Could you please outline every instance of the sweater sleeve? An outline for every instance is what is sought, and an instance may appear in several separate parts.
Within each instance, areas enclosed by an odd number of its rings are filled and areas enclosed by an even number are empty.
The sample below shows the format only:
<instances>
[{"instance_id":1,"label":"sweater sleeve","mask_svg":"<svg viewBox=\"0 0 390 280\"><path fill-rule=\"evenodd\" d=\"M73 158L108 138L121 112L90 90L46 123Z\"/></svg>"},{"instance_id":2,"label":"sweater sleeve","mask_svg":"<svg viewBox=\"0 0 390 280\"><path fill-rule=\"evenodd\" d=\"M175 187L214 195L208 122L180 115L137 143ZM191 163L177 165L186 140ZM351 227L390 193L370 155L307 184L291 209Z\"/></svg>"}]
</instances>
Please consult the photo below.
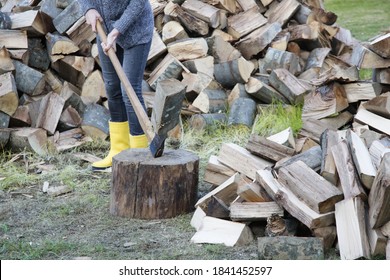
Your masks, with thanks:
<instances>
[{"instance_id":1,"label":"sweater sleeve","mask_svg":"<svg viewBox=\"0 0 390 280\"><path fill-rule=\"evenodd\" d=\"M90 0L77 0L79 3L83 14L85 15L86 12L91 9L96 9L96 1Z\"/></svg>"},{"instance_id":2,"label":"sweater sleeve","mask_svg":"<svg viewBox=\"0 0 390 280\"><path fill-rule=\"evenodd\" d=\"M113 25L113 27L117 29L121 34L124 34L127 29L137 20L139 16L143 11L148 3L145 3L149 1L150 0L131 0L122 15Z\"/></svg>"}]
</instances>

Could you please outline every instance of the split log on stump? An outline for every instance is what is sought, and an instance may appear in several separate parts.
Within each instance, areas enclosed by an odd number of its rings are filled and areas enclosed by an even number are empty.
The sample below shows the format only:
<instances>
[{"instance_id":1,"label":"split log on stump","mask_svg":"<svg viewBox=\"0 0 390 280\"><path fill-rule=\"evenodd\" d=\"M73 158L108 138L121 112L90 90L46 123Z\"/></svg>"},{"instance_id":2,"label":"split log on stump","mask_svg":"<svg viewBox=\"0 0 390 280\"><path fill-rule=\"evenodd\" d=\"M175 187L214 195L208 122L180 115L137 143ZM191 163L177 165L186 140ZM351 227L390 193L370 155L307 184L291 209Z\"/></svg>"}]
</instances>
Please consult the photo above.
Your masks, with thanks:
<instances>
[{"instance_id":1,"label":"split log on stump","mask_svg":"<svg viewBox=\"0 0 390 280\"><path fill-rule=\"evenodd\" d=\"M19 90L32 96L42 94L45 86L45 75L39 71L32 68L20 62L15 60L14 63L16 71L15 72L15 79L16 85Z\"/></svg>"},{"instance_id":2,"label":"split log on stump","mask_svg":"<svg viewBox=\"0 0 390 280\"><path fill-rule=\"evenodd\" d=\"M227 88L232 88L238 83L247 83L254 69L254 64L246 60L242 56L240 58L230 61L214 65L214 75L217 81L223 86Z\"/></svg>"},{"instance_id":3,"label":"split log on stump","mask_svg":"<svg viewBox=\"0 0 390 280\"><path fill-rule=\"evenodd\" d=\"M369 214L370 224L371 228L377 228L382 226L390 221L390 210L389 206L390 202L389 172L390 164L390 154L386 153L383 157L382 161L379 167L377 176L375 178L369 196Z\"/></svg>"},{"instance_id":4,"label":"split log on stump","mask_svg":"<svg viewBox=\"0 0 390 280\"><path fill-rule=\"evenodd\" d=\"M155 219L170 218L193 211L197 197L199 168L199 157L193 153L183 150L165 150L163 156L158 158L153 158L149 149L128 149L113 157L110 210L111 214L128 218Z\"/></svg>"},{"instance_id":5,"label":"split log on stump","mask_svg":"<svg viewBox=\"0 0 390 280\"><path fill-rule=\"evenodd\" d=\"M232 104L229 112L228 123L229 126L236 125L244 125L250 128L253 126L254 121L256 114L256 103L253 99L249 98L238 98Z\"/></svg>"},{"instance_id":6,"label":"split log on stump","mask_svg":"<svg viewBox=\"0 0 390 280\"><path fill-rule=\"evenodd\" d=\"M258 238L258 252L259 260L324 260L324 250L321 238L309 237L279 236L276 236L274 237L264 237Z\"/></svg>"},{"instance_id":7,"label":"split log on stump","mask_svg":"<svg viewBox=\"0 0 390 280\"><path fill-rule=\"evenodd\" d=\"M335 213L336 219L336 224L338 240L338 244L340 249L340 256L342 260L351 260L361 258L363 257L369 259L370 257L370 251L366 229L365 218L366 216L364 203L360 197L351 197L336 204L336 209Z\"/></svg>"},{"instance_id":8,"label":"split log on stump","mask_svg":"<svg viewBox=\"0 0 390 280\"><path fill-rule=\"evenodd\" d=\"M31 151L43 156L47 154L48 150L48 143L47 134L45 130L40 128L22 128L11 132L9 141L8 145L9 145L12 151L18 152L26 150Z\"/></svg>"},{"instance_id":9,"label":"split log on stump","mask_svg":"<svg viewBox=\"0 0 390 280\"><path fill-rule=\"evenodd\" d=\"M17 88L15 82L14 75L13 77L12 72L7 72L7 73L0 75L0 111L5 113L11 116L14 114L17 109L19 104L19 100Z\"/></svg>"}]
</instances>

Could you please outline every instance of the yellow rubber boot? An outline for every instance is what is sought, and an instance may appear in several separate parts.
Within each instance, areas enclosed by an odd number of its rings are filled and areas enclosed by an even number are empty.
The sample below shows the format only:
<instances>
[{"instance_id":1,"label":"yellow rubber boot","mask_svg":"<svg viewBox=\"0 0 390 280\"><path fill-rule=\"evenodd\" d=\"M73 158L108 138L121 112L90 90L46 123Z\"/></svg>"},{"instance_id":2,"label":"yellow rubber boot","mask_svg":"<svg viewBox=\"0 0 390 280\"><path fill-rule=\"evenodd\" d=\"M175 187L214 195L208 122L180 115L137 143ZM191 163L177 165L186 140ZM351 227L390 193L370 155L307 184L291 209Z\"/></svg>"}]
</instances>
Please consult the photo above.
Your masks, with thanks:
<instances>
[{"instance_id":1,"label":"yellow rubber boot","mask_svg":"<svg viewBox=\"0 0 390 280\"><path fill-rule=\"evenodd\" d=\"M130 144L131 148L144 148L148 147L148 140L145 134L141 134L143 135L138 135L136 136L130 135Z\"/></svg>"},{"instance_id":2,"label":"yellow rubber boot","mask_svg":"<svg viewBox=\"0 0 390 280\"><path fill-rule=\"evenodd\" d=\"M127 121L125 122L109 122L110 144L110 150L107 156L102 160L92 163L92 171L101 171L106 169L112 166L112 157L116 155L122 151L130 148L129 141L129 125Z\"/></svg>"}]
</instances>

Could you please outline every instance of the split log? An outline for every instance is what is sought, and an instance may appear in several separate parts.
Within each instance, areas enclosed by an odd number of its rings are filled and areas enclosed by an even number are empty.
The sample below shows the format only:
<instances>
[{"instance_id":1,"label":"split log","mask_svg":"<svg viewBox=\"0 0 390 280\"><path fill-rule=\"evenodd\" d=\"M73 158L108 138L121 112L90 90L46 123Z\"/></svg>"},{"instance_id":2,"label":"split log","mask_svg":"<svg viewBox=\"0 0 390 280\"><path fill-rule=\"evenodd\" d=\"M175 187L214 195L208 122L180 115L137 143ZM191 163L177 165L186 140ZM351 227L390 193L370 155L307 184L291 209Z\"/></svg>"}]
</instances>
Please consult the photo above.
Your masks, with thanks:
<instances>
[{"instance_id":1,"label":"split log","mask_svg":"<svg viewBox=\"0 0 390 280\"><path fill-rule=\"evenodd\" d=\"M0 129L8 128L9 127L10 117L8 114L4 113L1 110L0 112Z\"/></svg>"},{"instance_id":2,"label":"split log","mask_svg":"<svg viewBox=\"0 0 390 280\"><path fill-rule=\"evenodd\" d=\"M334 185L318 174L301 161L298 161L278 169L278 174L279 178L278 180L298 197L308 206L316 212L320 214L327 213L335 210L335 204L343 199L343 193Z\"/></svg>"},{"instance_id":3,"label":"split log","mask_svg":"<svg viewBox=\"0 0 390 280\"><path fill-rule=\"evenodd\" d=\"M63 83L60 79L54 72L49 69L45 71L45 80L50 87L53 91L59 94L61 92L63 85Z\"/></svg>"},{"instance_id":4,"label":"split log","mask_svg":"<svg viewBox=\"0 0 390 280\"><path fill-rule=\"evenodd\" d=\"M65 36L59 34L53 33L47 33L45 37L46 39L46 43L47 51L48 53L51 57L56 56L59 58L63 58L64 56L65 55L77 52L79 48L72 40ZM55 60L51 59L54 63L56 59Z\"/></svg>"},{"instance_id":5,"label":"split log","mask_svg":"<svg viewBox=\"0 0 390 280\"><path fill-rule=\"evenodd\" d=\"M157 158L153 158L149 149L128 149L113 157L110 211L113 215L130 218L153 219L171 218L192 211L194 206L197 195L199 164L199 157L192 153L184 150L168 150L164 151L164 157Z\"/></svg>"},{"instance_id":6,"label":"split log","mask_svg":"<svg viewBox=\"0 0 390 280\"><path fill-rule=\"evenodd\" d=\"M242 184L237 187L237 195L245 201L248 202L268 202L272 201L272 200L263 188L255 181L252 182L247 184Z\"/></svg>"},{"instance_id":7,"label":"split log","mask_svg":"<svg viewBox=\"0 0 390 280\"><path fill-rule=\"evenodd\" d=\"M364 100L370 100L378 96L378 91L375 90L375 84L366 82L360 82L356 83L353 83L345 84L344 87L349 104L350 103L359 101Z\"/></svg>"},{"instance_id":8,"label":"split log","mask_svg":"<svg viewBox=\"0 0 390 280\"><path fill-rule=\"evenodd\" d=\"M365 201L367 200L367 195L363 188L358 175L355 168L346 140L342 140L331 148L337 171L339 175L340 183L346 200L350 198L359 197Z\"/></svg>"},{"instance_id":9,"label":"split log","mask_svg":"<svg viewBox=\"0 0 390 280\"><path fill-rule=\"evenodd\" d=\"M229 208L232 202L235 201L238 196L237 193L237 189L238 185L245 183L243 177L236 172L236 173L216 188L211 191L201 198L196 202L195 207L200 207L208 216L212 216L218 218L226 218L222 216L218 216L219 212L215 213L216 210L214 204L214 200L217 200L219 205L222 205L218 207L224 207L227 211L227 218L229 215Z\"/></svg>"},{"instance_id":10,"label":"split log","mask_svg":"<svg viewBox=\"0 0 390 280\"><path fill-rule=\"evenodd\" d=\"M3 113L1 111L0 114L0 148L4 150L6 147L9 141L10 137L11 129L7 129L1 128L2 124L2 117ZM9 117L8 115L4 114L5 115Z\"/></svg>"},{"instance_id":11,"label":"split log","mask_svg":"<svg viewBox=\"0 0 390 280\"><path fill-rule=\"evenodd\" d=\"M321 156L322 150L320 146L314 146L308 150L299 154L297 154L291 157L292 158L287 158L276 163L274 169L277 171L281 168L289 165L295 162L301 161L307 165L309 167L315 171L316 171L320 170L321 164Z\"/></svg>"},{"instance_id":12,"label":"split log","mask_svg":"<svg viewBox=\"0 0 390 280\"><path fill-rule=\"evenodd\" d=\"M248 10L228 17L227 28L227 32L232 35L234 39L239 39L248 34L267 23L267 19L261 14L258 7L253 8ZM248 19L249 18L252 20L248 21Z\"/></svg>"},{"instance_id":13,"label":"split log","mask_svg":"<svg viewBox=\"0 0 390 280\"><path fill-rule=\"evenodd\" d=\"M245 85L240 83L239 83L235 85L228 95L228 103L229 107L231 107L234 101L238 99L239 98L252 98L251 95L249 95L245 88Z\"/></svg>"},{"instance_id":14,"label":"split log","mask_svg":"<svg viewBox=\"0 0 390 280\"><path fill-rule=\"evenodd\" d=\"M103 98L107 97L106 96L105 85L104 83L102 74L100 70L95 70L87 76L82 86L82 88L80 96L84 104L96 103L97 102Z\"/></svg>"},{"instance_id":15,"label":"split log","mask_svg":"<svg viewBox=\"0 0 390 280\"><path fill-rule=\"evenodd\" d=\"M81 126L82 130L86 133L84 134L94 139L100 139L105 140L109 134L109 130L108 123L110 119L110 115L108 109L100 105L96 104L90 104L86 106L83 116L83 120Z\"/></svg>"},{"instance_id":16,"label":"split log","mask_svg":"<svg viewBox=\"0 0 390 280\"><path fill-rule=\"evenodd\" d=\"M64 34L73 24L83 16L80 6L78 1L72 1L58 16L53 19L53 24L56 29L60 34Z\"/></svg>"},{"instance_id":17,"label":"split log","mask_svg":"<svg viewBox=\"0 0 390 280\"><path fill-rule=\"evenodd\" d=\"M390 120L386 118L380 116L365 109L364 106L360 106L356 115L355 116L355 120L361 123L363 123L368 125L373 128L374 128L379 131L388 135L390 135Z\"/></svg>"},{"instance_id":18,"label":"split log","mask_svg":"<svg viewBox=\"0 0 390 280\"><path fill-rule=\"evenodd\" d=\"M350 197L336 204L336 211L335 211L338 242L340 250L340 256L342 260L350 260L362 258L370 259L370 250L366 232L365 217L365 210L364 203L360 197Z\"/></svg>"},{"instance_id":19,"label":"split log","mask_svg":"<svg viewBox=\"0 0 390 280\"><path fill-rule=\"evenodd\" d=\"M183 64L177 59L172 55L168 53L164 58L155 68L149 76L149 78L147 81L151 87L151 88L155 90L158 82L161 80L172 78L176 79L180 76L183 71L188 72L189 72L189 70L185 68Z\"/></svg>"},{"instance_id":20,"label":"split log","mask_svg":"<svg viewBox=\"0 0 390 280\"><path fill-rule=\"evenodd\" d=\"M73 85L67 82L64 82L60 92L60 96L64 99L65 103L64 104L64 108L71 106L81 115L83 115L85 110L86 106L80 97L81 93L79 89Z\"/></svg>"},{"instance_id":21,"label":"split log","mask_svg":"<svg viewBox=\"0 0 390 280\"><path fill-rule=\"evenodd\" d=\"M28 49L29 53L28 66L44 71L48 70L50 65L50 59L46 49L42 43L41 39L39 38L30 38L28 39L29 47Z\"/></svg>"},{"instance_id":22,"label":"split log","mask_svg":"<svg viewBox=\"0 0 390 280\"><path fill-rule=\"evenodd\" d=\"M18 61L14 61L15 69L15 79L16 85L19 90L32 96L42 94L45 86L45 79L44 74Z\"/></svg>"},{"instance_id":23,"label":"split log","mask_svg":"<svg viewBox=\"0 0 390 280\"><path fill-rule=\"evenodd\" d=\"M191 242L196 243L202 243L223 244L230 247L244 245L251 243L254 239L253 235L249 227L243 223L228 221L216 218L205 216L202 221L202 224L199 229L194 235L191 239Z\"/></svg>"},{"instance_id":24,"label":"split log","mask_svg":"<svg viewBox=\"0 0 390 280\"><path fill-rule=\"evenodd\" d=\"M252 0L238 0L236 1L244 12L245 11L250 9L254 7L258 7L263 8L259 11L262 13L266 12L265 11L265 8L263 4L259 3L258 1ZM264 8L264 12L263 10Z\"/></svg>"},{"instance_id":25,"label":"split log","mask_svg":"<svg viewBox=\"0 0 390 280\"><path fill-rule=\"evenodd\" d=\"M235 84L240 83L247 83L254 69L254 64L246 60L242 57L239 58L231 61L215 64L214 67L214 75L217 81L223 86L227 88L231 88L235 86Z\"/></svg>"},{"instance_id":26,"label":"split log","mask_svg":"<svg viewBox=\"0 0 390 280\"><path fill-rule=\"evenodd\" d=\"M245 88L248 93L260 101L266 104L270 104L276 101L279 101L283 103L289 103L288 99L281 94L271 86L267 84L259 79L257 79L254 77L250 77L247 83L245 84Z\"/></svg>"},{"instance_id":27,"label":"split log","mask_svg":"<svg viewBox=\"0 0 390 280\"><path fill-rule=\"evenodd\" d=\"M269 202L242 202L240 203L236 202L231 204L230 208L230 219L233 221L239 221L243 222L254 221L265 220L272 215L278 215L282 216L285 212L283 210L276 202L273 201Z\"/></svg>"},{"instance_id":28,"label":"split log","mask_svg":"<svg viewBox=\"0 0 390 280\"><path fill-rule=\"evenodd\" d=\"M147 60L147 64L149 64L155 61L162 55L167 51L166 43L164 43L156 29L154 29L151 46L148 56Z\"/></svg>"},{"instance_id":29,"label":"split log","mask_svg":"<svg viewBox=\"0 0 390 280\"><path fill-rule=\"evenodd\" d=\"M371 228L378 228L382 226L386 223L390 221L390 210L388 206L390 199L390 190L388 182L389 178L390 158L390 154L386 153L383 157L369 195L369 220Z\"/></svg>"},{"instance_id":30,"label":"split log","mask_svg":"<svg viewBox=\"0 0 390 280\"><path fill-rule=\"evenodd\" d=\"M369 111L376 114L388 119L389 117L390 119L390 103L389 105L390 97L390 91L389 93L385 93L375 97L368 101L364 103L364 107Z\"/></svg>"},{"instance_id":31,"label":"split log","mask_svg":"<svg viewBox=\"0 0 390 280\"><path fill-rule=\"evenodd\" d=\"M304 102L304 96L312 90L311 86L305 82L297 78L286 69L276 69L271 72L270 78L270 82L272 86L288 99L291 104L299 104Z\"/></svg>"},{"instance_id":32,"label":"split log","mask_svg":"<svg viewBox=\"0 0 390 280\"><path fill-rule=\"evenodd\" d=\"M383 58L374 52L360 44L356 44L355 46L354 44L353 50L351 56L347 62L351 64L356 66L361 69L384 68L390 67L390 59L387 59Z\"/></svg>"},{"instance_id":33,"label":"split log","mask_svg":"<svg viewBox=\"0 0 390 280\"><path fill-rule=\"evenodd\" d=\"M214 77L214 57L212 56L205 56L207 57L199 58L197 59L184 61L183 64L191 73L203 73L207 75L212 78Z\"/></svg>"},{"instance_id":34,"label":"split log","mask_svg":"<svg viewBox=\"0 0 390 280\"><path fill-rule=\"evenodd\" d=\"M163 25L161 38L163 43L166 44L179 40L189 38L188 34L187 33L183 27L176 21L170 21ZM157 31L156 34L158 35Z\"/></svg>"},{"instance_id":35,"label":"split log","mask_svg":"<svg viewBox=\"0 0 390 280\"><path fill-rule=\"evenodd\" d=\"M88 142L92 141L92 138L84 135L83 131L79 128L75 128L60 133L57 131L54 136L49 137L48 140L52 142L57 152L60 152L75 148L76 147L80 146ZM94 162L100 159L98 159L92 158L94 159L93 160L89 162Z\"/></svg>"},{"instance_id":36,"label":"split log","mask_svg":"<svg viewBox=\"0 0 390 280\"><path fill-rule=\"evenodd\" d=\"M196 0L186 0L181 6L182 10L183 9L194 16L208 23L211 28L224 28L224 26L221 26L221 21L223 22L224 21L220 18L225 15L219 11L221 10L209 4Z\"/></svg>"},{"instance_id":37,"label":"split log","mask_svg":"<svg viewBox=\"0 0 390 280\"><path fill-rule=\"evenodd\" d=\"M50 133L50 134L54 134L63 109L64 104L65 100L56 93L52 92L48 94L41 100L39 114L36 122L35 127L39 127L44 129Z\"/></svg>"},{"instance_id":38,"label":"split log","mask_svg":"<svg viewBox=\"0 0 390 280\"><path fill-rule=\"evenodd\" d=\"M323 65L325 59L328 55L331 50L330 48L316 48L310 52L310 54L306 62L304 71L305 70L307 70L311 68L321 68Z\"/></svg>"},{"instance_id":39,"label":"split log","mask_svg":"<svg viewBox=\"0 0 390 280\"><path fill-rule=\"evenodd\" d=\"M11 29L26 30L28 35L35 36L40 36L44 35L48 32L53 31L53 26L50 19L46 15L41 13L40 11L31 10L19 13L11 13L10 17L11 19L12 25Z\"/></svg>"},{"instance_id":40,"label":"split log","mask_svg":"<svg viewBox=\"0 0 390 280\"><path fill-rule=\"evenodd\" d=\"M371 145L369 149L370 155L374 166L376 170L378 170L383 157L387 152L390 152L390 140L387 136L383 138L378 140L374 140Z\"/></svg>"},{"instance_id":41,"label":"split log","mask_svg":"<svg viewBox=\"0 0 390 280\"><path fill-rule=\"evenodd\" d=\"M5 113L11 116L14 114L17 109L19 104L19 100L17 88L14 77L12 73L13 72L7 72L7 73L0 75L0 111Z\"/></svg>"},{"instance_id":42,"label":"split log","mask_svg":"<svg viewBox=\"0 0 390 280\"><path fill-rule=\"evenodd\" d=\"M376 175L376 171L372 163L371 157L368 149L361 138L355 133L349 129L347 132L347 142L349 146L352 156L353 161L358 173L360 179L362 183L366 188L370 190L372 186L374 179Z\"/></svg>"},{"instance_id":43,"label":"split log","mask_svg":"<svg viewBox=\"0 0 390 280\"><path fill-rule=\"evenodd\" d=\"M273 69L277 69L281 68L286 69L294 75L296 75L301 72L301 68L299 64L299 57L293 53L286 51L281 51L276 49L268 48L267 52L261 64L260 73L269 74L271 73Z\"/></svg>"},{"instance_id":44,"label":"split log","mask_svg":"<svg viewBox=\"0 0 390 280\"><path fill-rule=\"evenodd\" d=\"M15 70L11 57L11 55L8 50L4 47L1 47L0 50L0 75Z\"/></svg>"},{"instance_id":45,"label":"split log","mask_svg":"<svg viewBox=\"0 0 390 280\"><path fill-rule=\"evenodd\" d=\"M191 117L189 121L189 123L190 127L197 130L201 130L209 128L212 128L216 126L226 124L227 122L227 115L224 113L212 113L210 114L196 114Z\"/></svg>"},{"instance_id":46,"label":"split log","mask_svg":"<svg viewBox=\"0 0 390 280\"><path fill-rule=\"evenodd\" d=\"M202 225L203 220L206 216L206 213L199 207L197 207L191 219L190 224L196 231L198 231Z\"/></svg>"},{"instance_id":47,"label":"split log","mask_svg":"<svg viewBox=\"0 0 390 280\"><path fill-rule=\"evenodd\" d=\"M251 153L264 158L268 160L275 161L275 162L289 156L293 156L295 154L295 150L260 136L252 134L245 148L251 152Z\"/></svg>"},{"instance_id":48,"label":"split log","mask_svg":"<svg viewBox=\"0 0 390 280\"><path fill-rule=\"evenodd\" d=\"M206 166L206 167L203 180L206 182L210 183L210 184L218 186L222 184L235 174L237 172L232 169L220 163L217 156L213 155L211 155Z\"/></svg>"},{"instance_id":49,"label":"split log","mask_svg":"<svg viewBox=\"0 0 390 280\"><path fill-rule=\"evenodd\" d=\"M299 132L299 136L308 137L314 140L315 142L320 143L320 138L322 133L327 129L334 129L326 123L312 118L309 118L304 120L301 128Z\"/></svg>"},{"instance_id":50,"label":"split log","mask_svg":"<svg viewBox=\"0 0 390 280\"><path fill-rule=\"evenodd\" d=\"M86 23L86 20L84 16L78 20L66 31L66 35L73 41L76 46L78 46L84 41L92 42L96 37L96 33L93 32L91 27L90 25Z\"/></svg>"},{"instance_id":51,"label":"split log","mask_svg":"<svg viewBox=\"0 0 390 280\"><path fill-rule=\"evenodd\" d=\"M370 49L384 58L390 58L390 33L389 33L379 36L372 41L370 42L369 47Z\"/></svg>"},{"instance_id":52,"label":"split log","mask_svg":"<svg viewBox=\"0 0 390 280\"><path fill-rule=\"evenodd\" d=\"M369 223L366 223L367 227L367 232L368 240L370 247L370 252L372 257L379 256L385 256L386 254L386 250L387 238L381 233L380 229L372 229L369 225Z\"/></svg>"},{"instance_id":53,"label":"split log","mask_svg":"<svg viewBox=\"0 0 390 280\"><path fill-rule=\"evenodd\" d=\"M274 11L270 13L269 17L268 15L268 20L270 23L277 22L284 26L288 21L296 12L299 8L300 7L300 3L298 1L294 0L286 0L279 3L278 4Z\"/></svg>"},{"instance_id":54,"label":"split log","mask_svg":"<svg viewBox=\"0 0 390 280\"><path fill-rule=\"evenodd\" d=\"M24 106L18 106L17 110L15 112L12 116L10 120L9 125L11 127L27 127L31 126L31 119L29 113L29 107L26 105L22 105Z\"/></svg>"},{"instance_id":55,"label":"split log","mask_svg":"<svg viewBox=\"0 0 390 280\"><path fill-rule=\"evenodd\" d=\"M304 96L304 105L302 109L302 119L306 119L310 118L319 119L333 115L337 114L347 108L349 105L346 93L342 85L335 83L331 83L326 85L319 87L310 93Z\"/></svg>"},{"instance_id":56,"label":"split log","mask_svg":"<svg viewBox=\"0 0 390 280\"><path fill-rule=\"evenodd\" d=\"M332 147L338 144L341 140L337 132L333 130L327 129L321 135L320 143L322 150L322 155L320 175L324 177L327 180L334 185L338 185L338 175L335 163L332 152Z\"/></svg>"},{"instance_id":57,"label":"split log","mask_svg":"<svg viewBox=\"0 0 390 280\"><path fill-rule=\"evenodd\" d=\"M253 31L247 35L243 37L236 43L236 47L242 54L246 59L250 59L265 49L274 39L281 30L282 32L281 25L276 22L271 24L267 24Z\"/></svg>"},{"instance_id":58,"label":"split log","mask_svg":"<svg viewBox=\"0 0 390 280\"><path fill-rule=\"evenodd\" d=\"M297 139L296 140L296 144L295 151L297 154L300 153L304 152L316 146L319 146L319 144L315 142L315 141L308 137L302 137Z\"/></svg>"},{"instance_id":59,"label":"split log","mask_svg":"<svg viewBox=\"0 0 390 280\"><path fill-rule=\"evenodd\" d=\"M318 120L322 123L327 127L334 130L337 130L343 127L344 127L352 121L354 117L351 113L347 111L343 111L335 116L331 116Z\"/></svg>"},{"instance_id":60,"label":"split log","mask_svg":"<svg viewBox=\"0 0 390 280\"><path fill-rule=\"evenodd\" d=\"M27 65L29 60L29 53L28 49L8 49L9 52L11 56L11 58L22 62L22 63ZM1 29L0 31L1 33Z\"/></svg>"},{"instance_id":61,"label":"split log","mask_svg":"<svg viewBox=\"0 0 390 280\"><path fill-rule=\"evenodd\" d=\"M255 179L257 169L258 170L263 169L268 166L272 165L271 163L263 159L252 154L244 148L241 147L233 143L223 143L221 149L219 153L218 158L220 162L252 179Z\"/></svg>"},{"instance_id":62,"label":"split log","mask_svg":"<svg viewBox=\"0 0 390 280\"><path fill-rule=\"evenodd\" d=\"M23 151L25 150L30 151L42 156L46 155L48 151L48 147L47 146L48 142L47 135L46 131L40 128L33 128L27 127L29 128L22 128L12 131L11 132L8 144L12 151L17 152Z\"/></svg>"},{"instance_id":63,"label":"split log","mask_svg":"<svg viewBox=\"0 0 390 280\"><path fill-rule=\"evenodd\" d=\"M201 72L196 74L183 72L182 75L183 79L181 80L182 84L186 86L186 98L189 102L193 102L200 93L208 87L209 87L213 80L210 76L206 74Z\"/></svg>"},{"instance_id":64,"label":"split log","mask_svg":"<svg viewBox=\"0 0 390 280\"><path fill-rule=\"evenodd\" d=\"M223 39L224 38L218 35L216 35L207 39L207 41L209 49L209 53L214 59L215 64L218 64L227 62L238 59L242 56L241 53L228 42Z\"/></svg>"},{"instance_id":65,"label":"split log","mask_svg":"<svg viewBox=\"0 0 390 280\"><path fill-rule=\"evenodd\" d=\"M44 13L53 19L61 13L63 9L57 7L56 1L50 0L42 0L40 3L40 10L43 14Z\"/></svg>"},{"instance_id":66,"label":"split log","mask_svg":"<svg viewBox=\"0 0 390 280\"><path fill-rule=\"evenodd\" d=\"M228 122L227 122L229 126L234 125L244 125L250 128L253 126L254 121L256 114L256 103L253 99L249 98L242 98L242 97L235 100L234 100L231 106L229 111Z\"/></svg>"},{"instance_id":67,"label":"split log","mask_svg":"<svg viewBox=\"0 0 390 280\"><path fill-rule=\"evenodd\" d=\"M208 46L206 40L203 38L190 38L186 39L182 39L171 43L167 45L167 49L169 53L170 53L180 61L182 61L194 59L201 58L206 56L208 51Z\"/></svg>"},{"instance_id":68,"label":"split log","mask_svg":"<svg viewBox=\"0 0 390 280\"><path fill-rule=\"evenodd\" d=\"M69 129L77 128L81 125L82 121L82 119L77 111L77 110L70 106L69 106L63 110L59 119L58 123L57 130L62 131L71 130Z\"/></svg>"},{"instance_id":69,"label":"split log","mask_svg":"<svg viewBox=\"0 0 390 280\"><path fill-rule=\"evenodd\" d=\"M206 113L212 113L225 112L227 108L227 97L226 92L222 89L205 89L199 94L193 102L192 105L193 106L199 109L201 112Z\"/></svg>"},{"instance_id":70,"label":"split log","mask_svg":"<svg viewBox=\"0 0 390 280\"><path fill-rule=\"evenodd\" d=\"M377 82L383 84L389 85L390 83L390 68L385 68L383 69L374 69L373 72L373 82Z\"/></svg>"},{"instance_id":71,"label":"split log","mask_svg":"<svg viewBox=\"0 0 390 280\"><path fill-rule=\"evenodd\" d=\"M281 145L283 145L295 149L295 142L293 132L290 126L288 128L275 134L268 137L266 138Z\"/></svg>"},{"instance_id":72,"label":"split log","mask_svg":"<svg viewBox=\"0 0 390 280\"><path fill-rule=\"evenodd\" d=\"M209 32L209 27L208 23L192 15L183 9L178 5L174 4L171 9L171 11L168 11L168 4L164 10L164 13L178 19L178 20L188 31L197 33L201 36L206 36Z\"/></svg>"},{"instance_id":73,"label":"split log","mask_svg":"<svg viewBox=\"0 0 390 280\"><path fill-rule=\"evenodd\" d=\"M75 85L76 86L81 87L85 81L86 77L93 71L95 62L94 58L90 57L86 57L71 55L67 55L62 59L58 60L51 65L54 70L65 80Z\"/></svg>"},{"instance_id":74,"label":"split log","mask_svg":"<svg viewBox=\"0 0 390 280\"><path fill-rule=\"evenodd\" d=\"M318 228L314 229L313 232L314 236L322 239L324 248L325 250L329 250L334 247L333 246L337 237L337 231L335 226L326 226L328 227Z\"/></svg>"}]
</instances>

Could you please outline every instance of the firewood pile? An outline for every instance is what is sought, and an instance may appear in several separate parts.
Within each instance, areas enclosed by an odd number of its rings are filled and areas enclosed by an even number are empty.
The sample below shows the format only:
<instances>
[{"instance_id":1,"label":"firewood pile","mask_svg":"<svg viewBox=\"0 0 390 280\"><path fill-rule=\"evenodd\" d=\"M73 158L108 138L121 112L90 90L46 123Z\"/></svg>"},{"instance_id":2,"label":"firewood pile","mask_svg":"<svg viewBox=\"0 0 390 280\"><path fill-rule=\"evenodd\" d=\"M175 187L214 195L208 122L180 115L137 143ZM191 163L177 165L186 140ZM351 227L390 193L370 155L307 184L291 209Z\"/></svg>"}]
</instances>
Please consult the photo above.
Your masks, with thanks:
<instances>
[{"instance_id":1,"label":"firewood pile","mask_svg":"<svg viewBox=\"0 0 390 280\"><path fill-rule=\"evenodd\" d=\"M159 80L176 79L187 86L181 114L194 128L201 129L217 121L233 125L253 126L260 105L278 101L288 105L303 105L303 127L296 138L290 128L267 138L252 134L246 147L224 142L218 155L210 157L204 180L216 187L198 201L192 224L197 230L192 242L222 243L231 246L248 243L255 238L250 224L255 221L267 221L266 234L273 237L295 237L289 221L294 220L308 228L312 236L321 238L326 249L337 245L342 259L370 258L376 255L389 255L390 195L387 180L390 157L387 153L390 146L390 106L387 101L390 82L390 33L381 34L366 43L358 42L348 30L337 25L337 15L325 9L321 0L150 0L155 16L155 31L146 71L143 92L148 109L153 109L153 99ZM107 139L109 117L94 33L89 29L76 1L68 0L0 0L0 146L14 150L28 149L43 155L52 149L61 151L80 145L94 138ZM359 79L359 69L373 69L373 79L365 82Z\"/></svg>"}]
</instances>

